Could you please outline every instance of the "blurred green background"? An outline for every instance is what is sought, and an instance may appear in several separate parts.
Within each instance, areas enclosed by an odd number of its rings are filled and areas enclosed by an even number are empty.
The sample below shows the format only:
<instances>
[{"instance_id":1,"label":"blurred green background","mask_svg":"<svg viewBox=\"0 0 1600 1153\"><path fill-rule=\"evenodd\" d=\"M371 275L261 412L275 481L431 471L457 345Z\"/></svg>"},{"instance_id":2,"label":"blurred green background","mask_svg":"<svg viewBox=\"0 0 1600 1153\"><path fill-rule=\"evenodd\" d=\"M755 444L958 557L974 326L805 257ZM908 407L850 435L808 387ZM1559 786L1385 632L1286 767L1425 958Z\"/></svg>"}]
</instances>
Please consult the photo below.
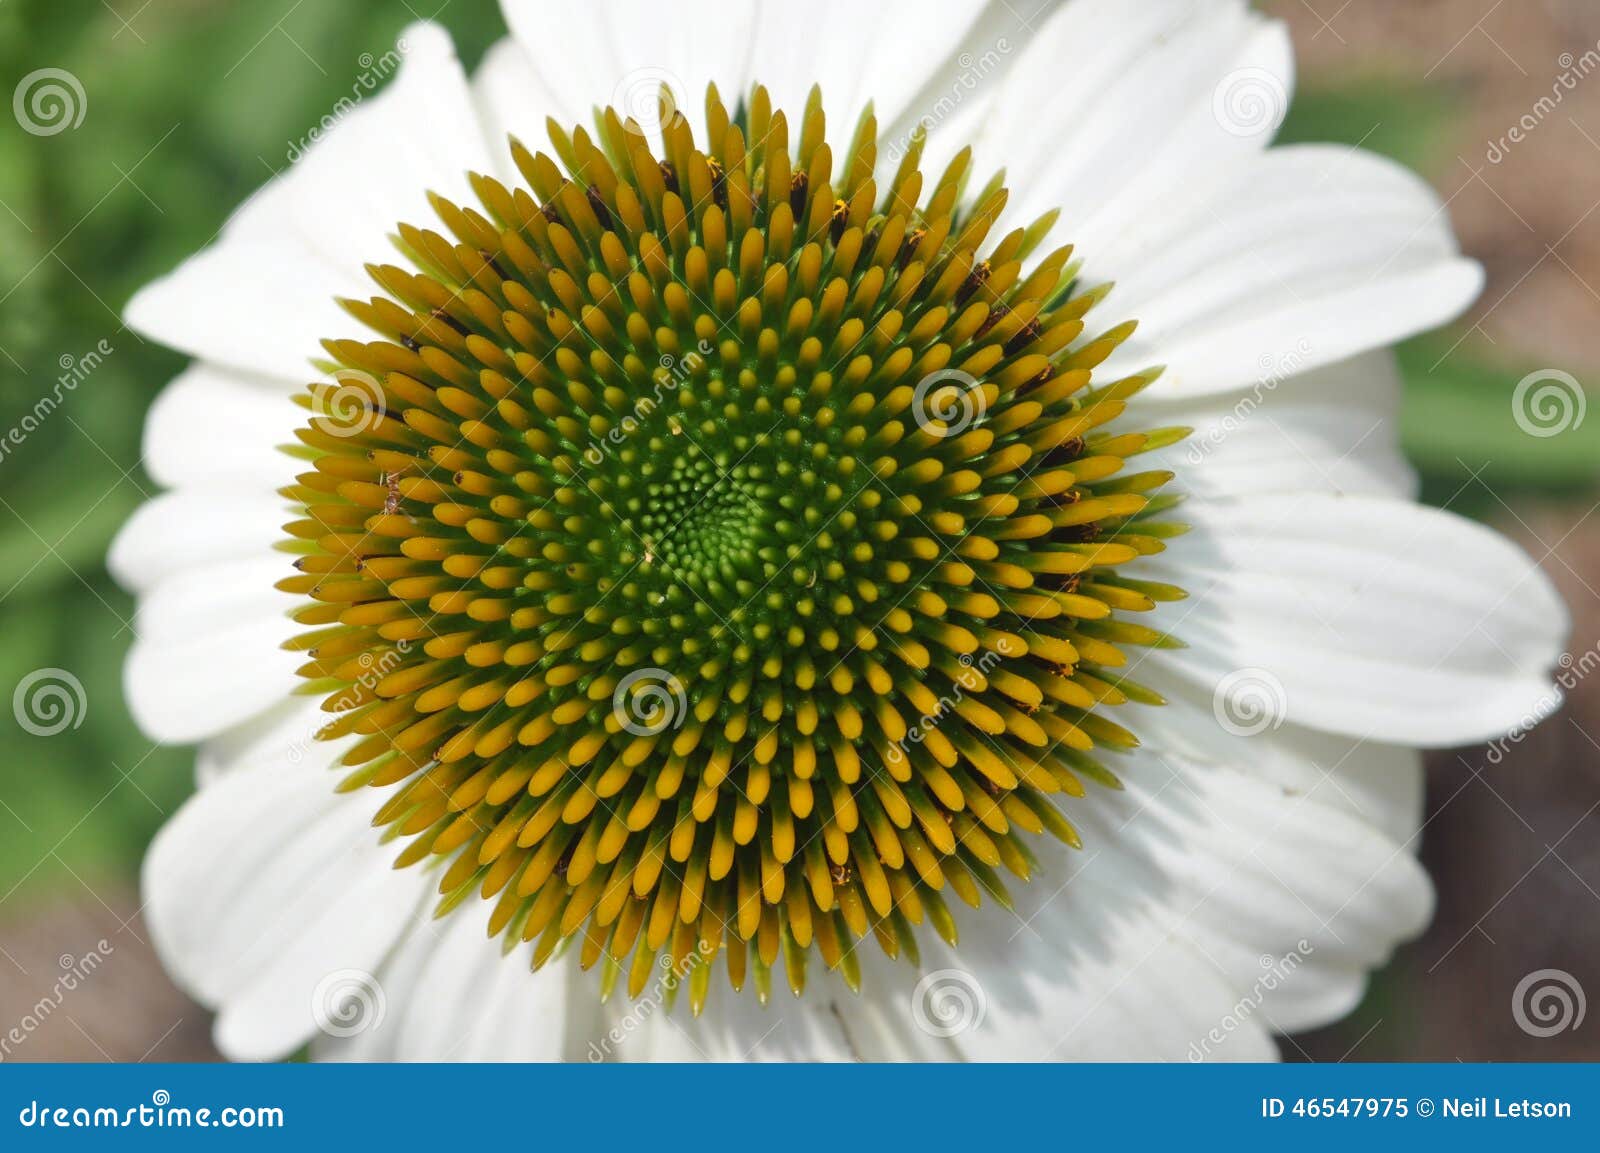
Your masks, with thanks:
<instances>
[{"instance_id":1,"label":"blurred green background","mask_svg":"<svg viewBox=\"0 0 1600 1153\"><path fill-rule=\"evenodd\" d=\"M102 559L116 528L153 487L140 468L141 423L148 404L184 361L121 327L120 310L135 289L211 240L232 208L285 164L285 151L348 89L362 53L383 53L404 24L433 10L398 0L332 4L284 0L5 0L0 7L0 91L11 93L22 76L45 65L67 69L82 81L88 109L78 128L35 137L0 117L0 428L16 427L72 361L106 341L114 350L48 419L0 458L0 691L8 693L32 670L55 665L80 679L88 700L79 727L44 738L7 724L0 767L0 950L55 957L50 926L61 914L126 925L137 908L135 870L148 838L191 788L191 751L152 747L130 722L119 688L133 603L109 580ZM1584 310L1559 300L1525 307L1560 328L1561 360L1537 324L1508 335L1493 325L1501 294L1534 292L1559 260L1581 284L1600 280L1600 259L1583 247L1578 213L1600 190L1586 168L1587 189L1565 221L1517 211L1550 178L1572 184L1572 169L1541 170L1533 148L1485 178L1477 125L1547 89L1559 47L1595 32L1566 23L1594 5L1523 5L1489 25L1501 53L1465 31L1490 5L1469 0L1398 5L1358 0L1344 6L1293 1L1266 5L1293 23L1303 70L1283 139L1338 141L1388 154L1426 175L1449 197L1469 250L1489 263L1492 283L1479 313L1453 330L1413 341L1401 351L1407 382L1405 440L1433 501L1507 526L1540 555L1528 532L1568 542L1600 476L1600 416L1551 440L1524 436L1512 420L1511 389L1525 373L1555 365L1583 378L1591 360L1600 295ZM1307 1055L1332 1055L1361 1036L1362 1056L1405 1054L1409 965L1431 964L1455 936L1452 930L1432 952L1401 963L1352 1024L1305 1042ZM494 0L448 0L438 12L471 67L504 27ZM1592 788L1594 755L1581 765L1530 741L1543 763L1520 771L1576 772ZM1555 120L1544 131L1557 155L1581 155L1588 145ZM1548 45L1516 49L1514 38L1542 20ZM94 1057L68 1030L52 1051ZM98 1032L79 1022L102 1055L127 1056ZM1538 256L1539 279L1521 272ZM203 1051L204 1031L185 1033Z\"/></svg>"},{"instance_id":2,"label":"blurred green background","mask_svg":"<svg viewBox=\"0 0 1600 1153\"><path fill-rule=\"evenodd\" d=\"M11 729L0 782L0 879L21 885L4 906L86 880L129 877L154 829L190 789L190 751L152 747L132 725L121 699L121 662L130 641L131 602L105 573L103 558L116 528L153 488L139 466L143 414L159 388L182 369L185 359L122 328L119 311L137 288L210 241L235 205L286 163L286 152L350 85L361 52L382 52L414 16L404 3L320 4L158 1L151 4L10 0L0 6L0 78L8 95L22 76L44 65L64 68L80 78L88 109L79 127L51 136L29 136L8 114L0 126L0 426L14 427L57 382L63 357L81 358L105 338L114 350L46 421L0 460L0 685L8 693L31 669L65 667L81 680L89 703L80 728L44 738ZM471 61L504 29L494 0L454 0L442 15Z\"/></svg>"}]
</instances>

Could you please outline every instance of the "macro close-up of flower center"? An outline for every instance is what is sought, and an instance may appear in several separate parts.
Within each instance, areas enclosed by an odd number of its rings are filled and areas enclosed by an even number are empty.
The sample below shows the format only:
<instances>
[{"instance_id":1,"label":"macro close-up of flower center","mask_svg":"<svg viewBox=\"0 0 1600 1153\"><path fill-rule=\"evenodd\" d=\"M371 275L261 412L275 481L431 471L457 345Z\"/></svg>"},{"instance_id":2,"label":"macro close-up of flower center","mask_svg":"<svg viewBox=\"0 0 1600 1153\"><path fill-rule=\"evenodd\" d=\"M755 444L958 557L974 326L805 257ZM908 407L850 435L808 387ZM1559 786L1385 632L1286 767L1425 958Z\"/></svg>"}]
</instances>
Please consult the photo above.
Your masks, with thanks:
<instances>
[{"instance_id":1,"label":"macro close-up of flower center","mask_svg":"<svg viewBox=\"0 0 1600 1153\"><path fill-rule=\"evenodd\" d=\"M818 963L859 990L863 942L916 963L921 930L958 944L962 905L1001 902L1035 872L1035 836L1081 847L1071 804L1089 788L1120 788L1113 757L1138 743L1139 710L1163 699L1137 682L1138 651L1175 643L1137 618L1181 589L1125 576L1122 567L1180 532L1168 470L1139 468L1138 454L1178 442L1187 429L1106 429L1160 370L1104 379L1095 369L1133 332L1132 318L1101 316L1106 286L1081 282L1071 246L1041 249L1055 213L1001 235L994 227L1009 193L962 152L941 171L922 171L920 133L886 170L870 106L847 137L826 121L819 88L802 109L778 109L757 85L729 106L709 88L701 142L663 89L655 133L607 108L591 130L550 126L551 156L512 142L519 186L474 174L475 206L432 199L445 231L402 222L395 241L410 265L368 264L381 295L342 303L376 338L327 338L328 375L300 396L310 413L291 451L304 469L283 492L302 512L287 528L297 571L277 587L298 597L300 673L329 716L321 737L351 737L341 789L373 787L375 815L401 865L437 864L440 911L483 900L488 933L531 942L534 969L569 947L599 973L599 992L637 994L670 961L700 1012L715 974L765 1001L776 983L801 994Z\"/></svg>"}]
</instances>

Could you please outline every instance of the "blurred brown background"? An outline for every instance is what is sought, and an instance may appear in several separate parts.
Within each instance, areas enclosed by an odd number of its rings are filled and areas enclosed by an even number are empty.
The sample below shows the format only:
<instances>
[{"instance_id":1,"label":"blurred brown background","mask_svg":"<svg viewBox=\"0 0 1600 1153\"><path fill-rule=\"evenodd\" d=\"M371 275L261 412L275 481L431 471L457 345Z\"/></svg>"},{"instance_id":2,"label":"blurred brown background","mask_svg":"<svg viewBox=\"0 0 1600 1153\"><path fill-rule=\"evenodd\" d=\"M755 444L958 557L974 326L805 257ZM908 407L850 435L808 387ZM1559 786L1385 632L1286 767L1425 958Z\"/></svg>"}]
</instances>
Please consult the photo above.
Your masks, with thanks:
<instances>
[{"instance_id":1,"label":"blurred brown background","mask_svg":"<svg viewBox=\"0 0 1600 1153\"><path fill-rule=\"evenodd\" d=\"M1290 0L1270 6L1292 26L1305 86L1339 87L1363 78L1404 91L1420 84L1442 106L1441 127L1422 172L1444 196L1464 249L1486 264L1489 285L1450 357L1476 357L1517 379L1530 366L1561 369L1590 384L1600 366L1600 68L1600 6L1589 0ZM1484 748L1431 754L1423 857L1440 893L1437 918L1423 939L1403 951L1357 1015L1330 1029L1284 1043L1284 1053L1317 1059L1562 1060L1600 1058L1600 1022L1591 1019L1547 1038L1528 1036L1509 1012L1517 982L1536 969L1564 969L1591 995L1600 991L1600 682L1579 682L1563 708L1493 765ZM1433 487L1437 503L1454 502L1517 539L1555 580L1573 613L1570 653L1577 659L1600 640L1600 529L1593 487L1600 455L1550 491L1530 491L1490 446L1458 460L1465 472ZM1379 132L1404 109L1379 106L1348 128ZM1527 115L1537 124L1517 143L1507 133Z\"/></svg>"},{"instance_id":2,"label":"blurred brown background","mask_svg":"<svg viewBox=\"0 0 1600 1153\"><path fill-rule=\"evenodd\" d=\"M1511 386L1528 371L1556 368L1589 382L1600 374L1600 69L1579 75L1600 47L1600 5L1590 0L1276 0L1263 6L1291 24L1302 70L1285 138L1337 140L1385 152L1421 171L1444 196L1465 250L1486 263L1490 286L1467 322L1407 347L1407 447L1425 475L1427 499L1496 524L1538 557L1572 605L1574 657L1600 643L1600 441L1589 426L1547 441L1522 436L1508 418ZM138 283L199 245L341 90L359 53L383 47L412 15L403 2L340 6L176 0L49 3L14 0L0 8L0 76L7 88L41 61L64 64L85 80L94 108L72 149L0 140L0 288L10 285L0 343L12 365L49 362L119 328L115 312ZM146 485L137 469L139 413L180 362L149 347L117 361L116 412L81 415L103 457L107 495L90 515L75 507L55 531L40 530L41 508L62 479L44 436L0 474L5 584L0 620L19 671L44 666L62 644L80 648L93 725L48 743L19 735L0 787L0 1031L25 1018L65 972L106 941L97 973L3 1054L4 1059L181 1060L212 1058L207 1015L173 989L145 945L134 876L139 847L188 790L189 754L151 748L130 728L118 696L115 670L127 638L102 642L131 608L99 567L105 541ZM1483 748L1431 755L1423 856L1441 894L1434 926L1377 979L1360 1011L1334 1028L1284 1041L1285 1056L1311 1059L1552 1060L1600 1057L1600 1016L1546 1038L1525 1033L1510 1010L1514 988L1532 970L1561 969L1600 996L1600 678L1579 684L1562 710L1494 765ZM490 0L455 0L439 12L471 61L500 31ZM6 389L7 413L30 405L37 385ZM1527 115L1537 124L1509 147L1496 146ZM100 619L93 640L74 630L77 616ZM66 428L62 451L92 452Z\"/></svg>"}]
</instances>

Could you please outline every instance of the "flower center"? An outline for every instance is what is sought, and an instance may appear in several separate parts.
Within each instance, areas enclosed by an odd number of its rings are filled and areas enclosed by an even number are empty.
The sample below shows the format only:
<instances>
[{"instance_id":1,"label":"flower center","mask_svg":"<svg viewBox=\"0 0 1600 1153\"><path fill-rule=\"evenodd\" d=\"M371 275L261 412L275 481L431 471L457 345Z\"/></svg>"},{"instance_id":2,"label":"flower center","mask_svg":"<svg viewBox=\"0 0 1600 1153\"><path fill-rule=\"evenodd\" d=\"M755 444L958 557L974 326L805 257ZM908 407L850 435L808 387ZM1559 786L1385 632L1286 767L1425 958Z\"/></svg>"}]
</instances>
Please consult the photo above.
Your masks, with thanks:
<instances>
[{"instance_id":1,"label":"flower center","mask_svg":"<svg viewBox=\"0 0 1600 1153\"><path fill-rule=\"evenodd\" d=\"M1167 640L1126 618L1182 591L1121 576L1119 565L1162 548L1165 471L1129 472L1126 459L1185 433L1105 431L1155 371L1101 384L1090 376L1133 326L1091 332L1087 317L1105 293L1080 284L1069 247L1035 255L1054 218L991 238L1007 194L997 181L969 196L966 152L934 180L919 171L920 136L883 187L876 182L876 125L869 111L836 163L815 90L794 133L758 87L731 117L713 87L706 96L710 146L698 149L682 115L666 119L661 157L610 109L587 131L551 129L555 159L512 145L525 188L474 175L479 208L434 201L451 237L402 224L399 242L413 268L371 267L384 295L345 305L381 339L328 341L331 378L306 392L305 471L285 493L305 510L289 528L300 571L279 586L305 596L302 671L333 717L320 735L353 738L345 784L386 791L374 822L405 842L400 863L439 862L441 913L475 894L492 902L488 932L531 943L535 969L565 947L637 996L663 960L688 979L692 1008L703 1006L714 969L768 997L775 965L798 995L812 954L857 988L861 939L916 962L918 925L957 940L948 898L1010 902L1002 874L1031 875L1030 834L1080 843L1059 802L1116 779L1099 758L1137 742L1108 712L1159 697L1124 677L1128 648Z\"/></svg>"}]
</instances>

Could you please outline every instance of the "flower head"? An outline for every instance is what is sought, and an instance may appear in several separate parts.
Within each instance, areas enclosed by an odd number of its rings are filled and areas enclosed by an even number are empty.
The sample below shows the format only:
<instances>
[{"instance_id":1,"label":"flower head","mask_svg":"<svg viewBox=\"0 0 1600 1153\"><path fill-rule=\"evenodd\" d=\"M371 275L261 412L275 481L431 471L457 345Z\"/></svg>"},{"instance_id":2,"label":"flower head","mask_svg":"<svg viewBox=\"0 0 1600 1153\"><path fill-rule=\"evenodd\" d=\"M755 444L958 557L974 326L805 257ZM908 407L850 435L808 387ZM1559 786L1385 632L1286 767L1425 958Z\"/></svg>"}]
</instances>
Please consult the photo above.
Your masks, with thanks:
<instances>
[{"instance_id":1,"label":"flower head","mask_svg":"<svg viewBox=\"0 0 1600 1153\"><path fill-rule=\"evenodd\" d=\"M1428 192L1393 166L1359 153L1266 148L1291 75L1281 31L1228 0L1130 7L1073 0L1023 21L1002 4L886 12L893 33L798 49L785 5L614 6L555 29L521 5L470 87L436 28L409 29L400 74L239 213L216 245L135 298L129 322L199 358L157 403L147 434L152 473L170 486L120 536L112 562L142 599L128 692L141 721L160 739L203 741L201 790L156 842L145 873L157 943L239 1056L284 1053L317 1030L329 1055L1102 1057L1267 1054L1269 1031L1318 1024L1349 1008L1368 968L1427 920L1431 891L1413 856L1421 746L1475 740L1512 726L1541 694L1564 627L1560 604L1526 557L1486 531L1418 506L1388 423L1396 388L1384 344L1453 316L1478 290ZM328 1005L352 975L374 1015Z\"/></svg>"},{"instance_id":2,"label":"flower head","mask_svg":"<svg viewBox=\"0 0 1600 1153\"><path fill-rule=\"evenodd\" d=\"M1083 795L1082 777L1115 783L1095 749L1136 743L1109 711L1156 695L1123 676L1130 647L1168 643L1164 635L1126 619L1182 592L1119 573L1179 528L1147 513L1170 471L1131 471L1125 460L1181 438L1183 430L1106 432L1155 371L1096 384L1092 372L1134 328L1087 329L1103 293L1080 282L1069 246L1032 259L1051 219L992 236L1008 194L996 185L962 205L971 156L924 180L919 135L879 191L876 124L869 111L834 164L817 91L794 125L758 86L731 116L713 87L707 95L708 152L664 99L662 155L653 154L638 123L606 108L595 140L582 128L551 133L568 166L514 145L522 187L474 176L478 207L434 201L451 235L401 225L415 268L371 267L386 295L345 305L383 340L326 342L341 368L302 397L315 415L296 435L313 458L286 495L303 507L289 529L300 572L277 586L302 597L301 670L335 715L319 737L360 737L340 758L351 781L390 789L375 820L411 842L400 859L441 861L441 910L478 894L495 902L488 930L535 942L534 968L581 936L580 960L641 994L663 948L677 966L696 956L690 999L698 1012L720 957L737 992L752 968L763 1000L781 951L788 986L802 993L809 949L860 989L859 940L872 934L891 957L918 955L914 927L926 921L952 946L959 930L942 894L1011 903L1000 873L1030 877L1029 833L1081 844L1056 795Z\"/></svg>"}]
</instances>

